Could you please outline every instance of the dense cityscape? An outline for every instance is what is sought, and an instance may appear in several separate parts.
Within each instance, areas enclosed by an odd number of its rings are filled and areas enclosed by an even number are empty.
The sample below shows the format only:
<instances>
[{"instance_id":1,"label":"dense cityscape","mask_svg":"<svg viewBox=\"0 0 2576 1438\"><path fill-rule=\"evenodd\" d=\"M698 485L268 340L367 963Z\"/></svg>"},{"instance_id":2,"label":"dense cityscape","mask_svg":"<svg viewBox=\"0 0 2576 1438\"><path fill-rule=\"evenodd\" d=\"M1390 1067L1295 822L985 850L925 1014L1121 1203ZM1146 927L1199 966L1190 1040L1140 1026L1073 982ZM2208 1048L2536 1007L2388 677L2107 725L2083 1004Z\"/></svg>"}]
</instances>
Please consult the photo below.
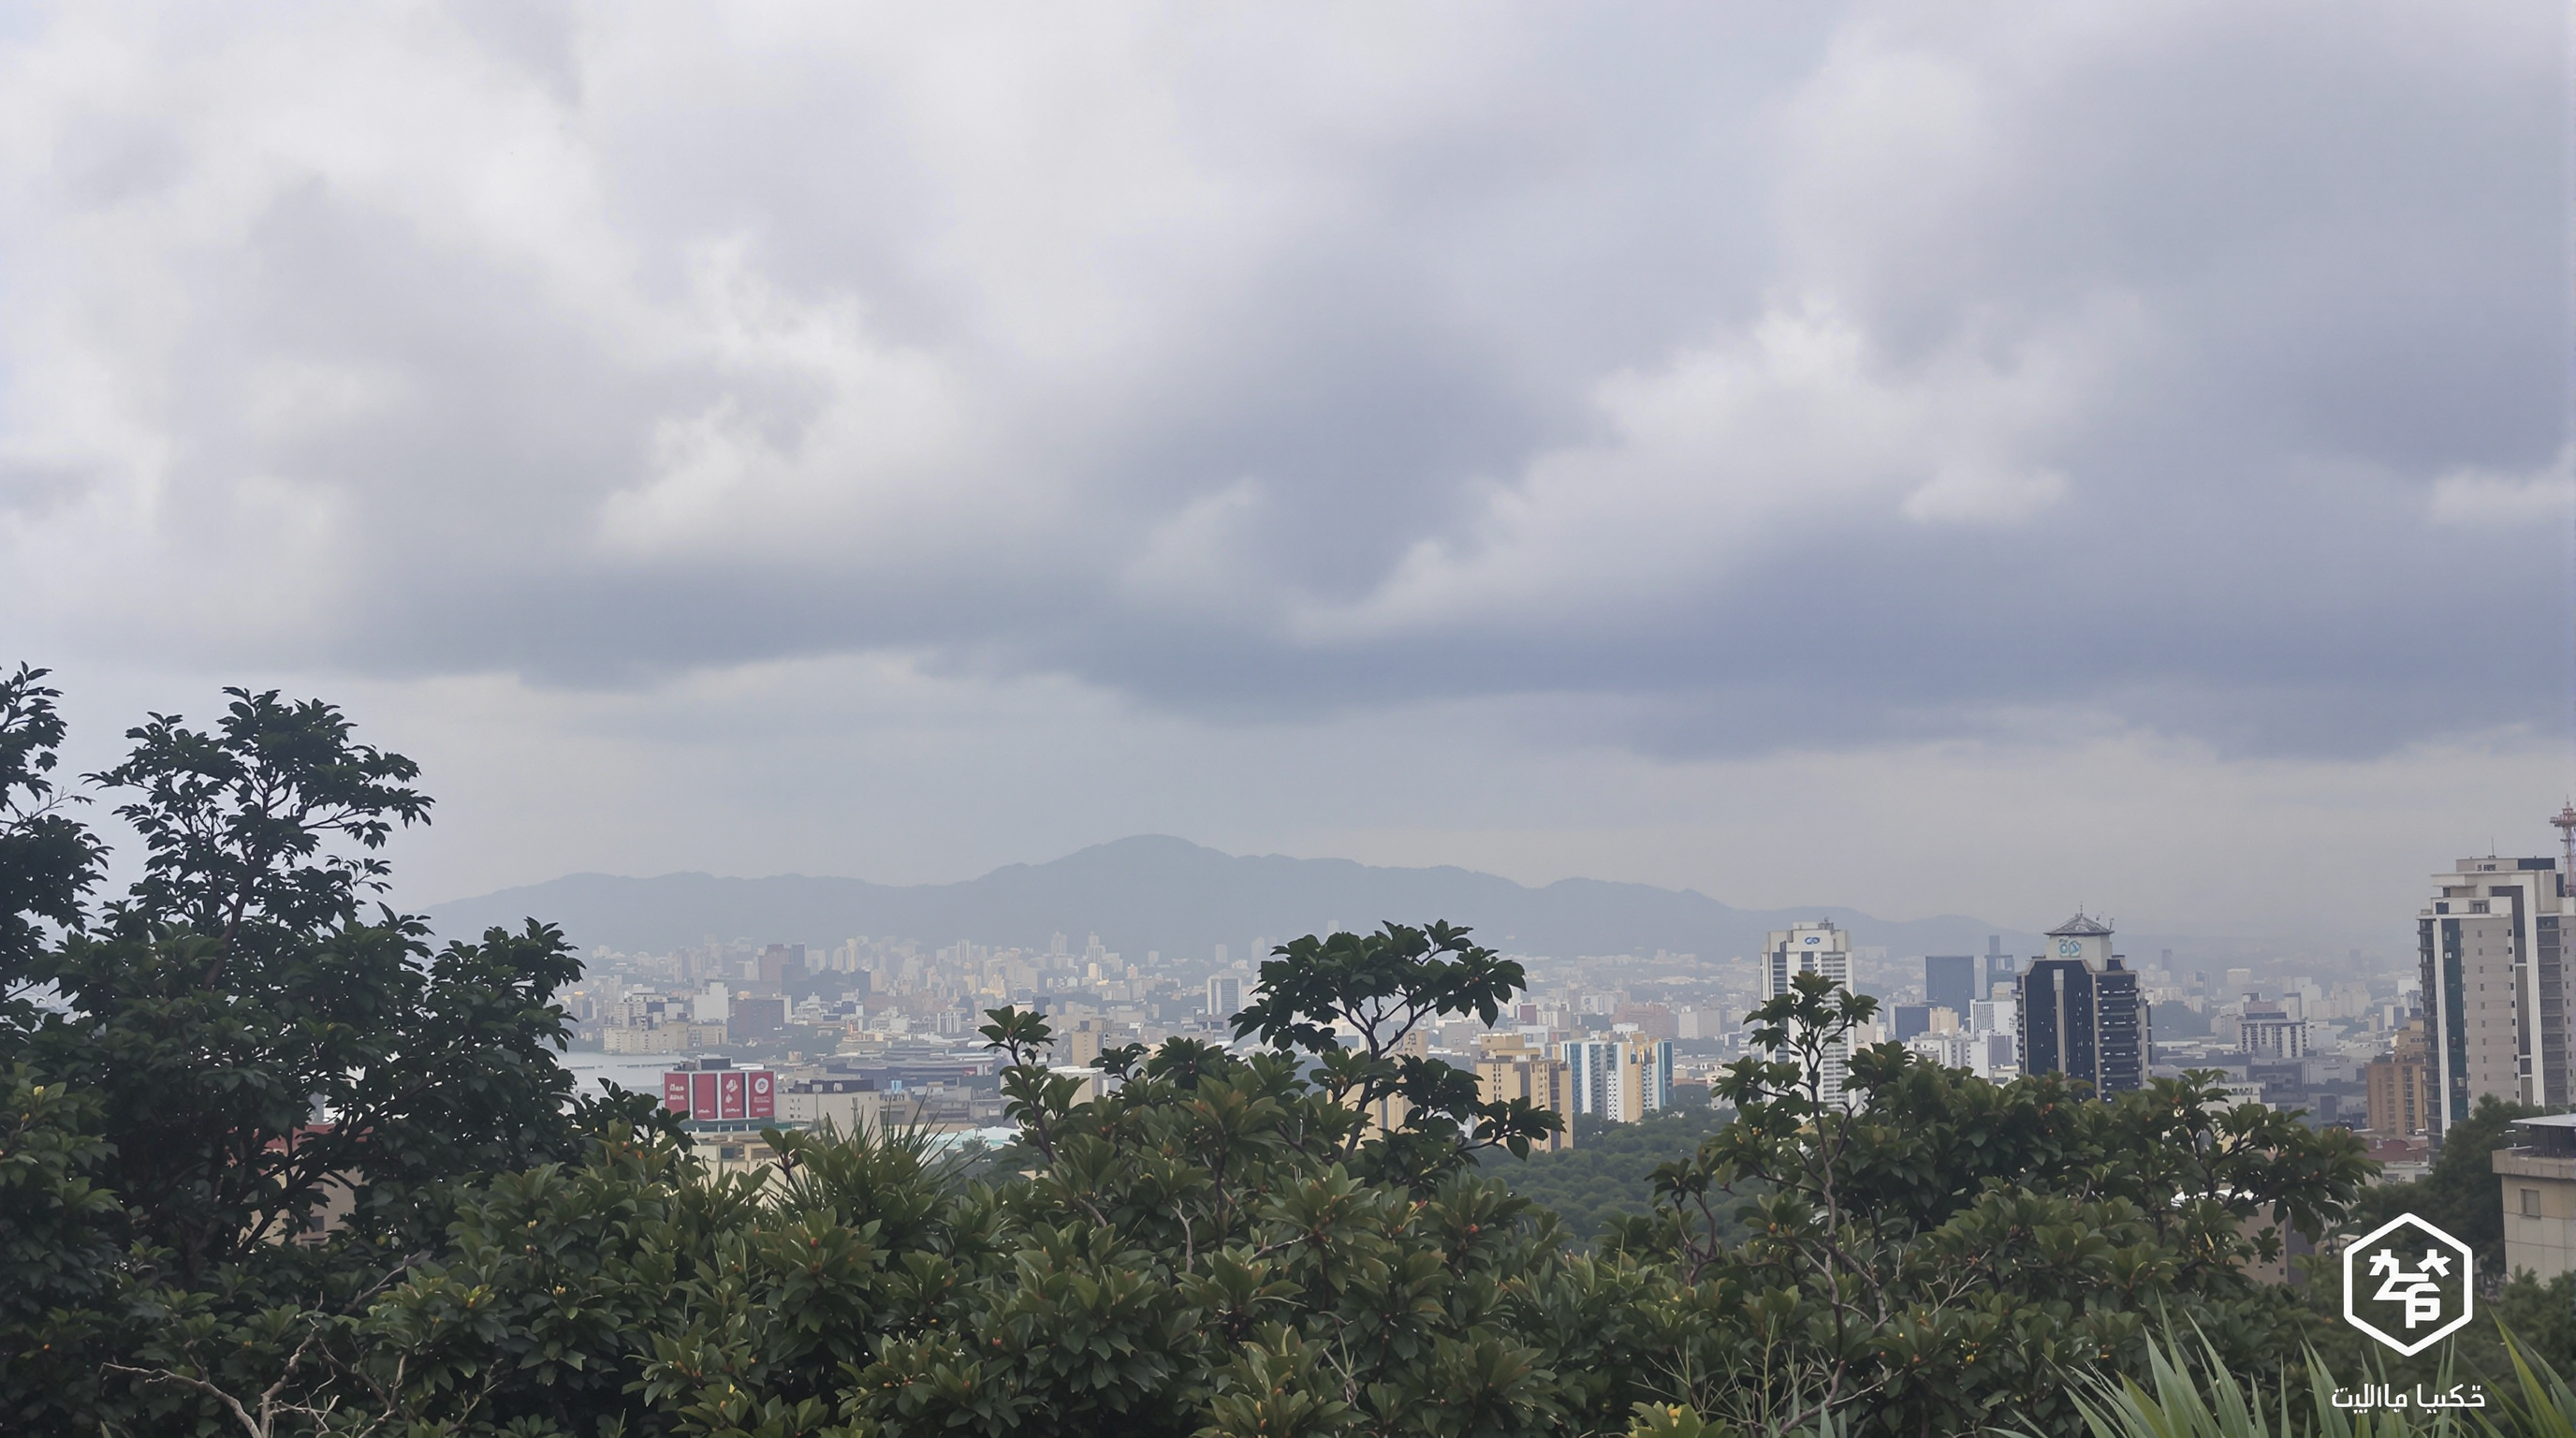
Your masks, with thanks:
<instances>
[{"instance_id":1,"label":"dense cityscape","mask_svg":"<svg viewBox=\"0 0 2576 1438\"><path fill-rule=\"evenodd\" d=\"M359 902L389 888L390 866L361 854L430 811L409 758L355 743L336 708L241 691L211 733L156 715L121 766L84 777L148 843L125 898L91 907L113 849L51 799L64 725L42 669L0 676L0 854L13 889L1 969L0 1213L0 1400L42 1430L241 1402L245 1380L315 1436L455 1422L497 1435L685 1418L713 1438L741 1436L754 1391L780 1437L843 1438L834 1410L926 1436L1002 1396L1078 1432L1146 1406L1162 1431L1268 1438L1274 1399L1413 1432L1412 1413L1494 1412L1533 1436L1579 1407L1582 1432L1702 1437L1724 1413L1783 1437L1843 1412L1885 1431L1970 1431L1992 1413L2037 1414L2069 1436L2112 1401L2111 1364L2180 1376L2174 1335L2144 1328L2146 1306L2184 1300L2235 1329L2202 1383L2221 1385L2301 1344L2297 1391L2323 1415L2359 1401L2333 1375L2425 1351L2491 1305L2505 1322L2411 1371L2520 1383L2514 1413L2576 1413L2556 1366L2575 1342L2576 1146L2562 935L2576 918L2576 803L2558 812L2559 855L2464 857L2430 878L2413 973L2341 979L2128 958L2110 921L2077 909L2033 953L1891 954L1831 918L1790 921L1751 955L1509 955L1445 919L1136 957L1056 932L1043 948L854 936L826 945L752 939L585 957L541 918L432 948L427 920ZM1620 1350L1592 1379L1496 1368L1495 1322L1571 1356L1608 1334ZM1984 1363L1999 1310L2032 1333L2080 1322L2084 1345L2006 1370ZM1368 1357L1370 1382L1277 1370L1313 1343ZM1674 1383L1669 1363L1744 1363L1748 1348L1792 1354L1783 1377L1753 1361L1722 1384ZM1570 1330L1527 1304L1590 1292L1599 1324ZM877 1242L904 1246L904 1280L880 1274ZM1394 1304L1390 1343L1350 1346ZM1245 1324L1295 1304L1299 1329ZM720 1305L741 1315L720 1339L702 1327Z\"/></svg>"},{"instance_id":2,"label":"dense cityscape","mask_svg":"<svg viewBox=\"0 0 2576 1438\"><path fill-rule=\"evenodd\" d=\"M2048 932L2051 953L2012 955L1995 935L1981 954L1894 956L1824 919L1774 932L1762 955L1522 956L1531 985L1491 1026L1470 1016L1426 1027L1418 1052L1476 1072L1487 1098L1526 1097L1562 1124L1545 1149L1572 1147L1578 1116L1618 1123L1709 1105L1712 1079L1754 1048L1745 1016L1806 972L1878 999L1878 1015L1843 1039L1826 1084L1837 1095L1849 1052L1885 1041L1992 1083L2035 1072L2070 1073L2105 1095L2193 1072L2216 1075L2220 1094L2363 1135L2387 1182L2425 1176L2439 1135L2481 1097L2563 1107L2571 1078L2561 984L2560 922L2576 923L2565 875L2576 869L2576 808L2553 817L2563 843L2560 855L2466 858L2431 879L2416 964L2372 973L2193 968L2168 948L2144 963L2116 951L2112 926L2080 912ZM1054 1022L1053 1064L1105 1090L1102 1051L1179 1039L1255 1047L1233 1027L1274 940L1197 955L1127 955L1057 932L1043 949L859 935L830 944L716 940L658 955L593 949L584 979L565 994L579 1046L617 1057L663 1056L670 1074L743 1068L778 1086L774 1109L674 1100L710 1164L756 1168L770 1157L756 1135L763 1126L897 1123L1009 1142L997 1059L979 1032L991 1008L1034 1010ZM2517 1244L2517 1264L2550 1277L2569 1268L2576 1234ZM2576 1174L2538 1173L2576 1199Z\"/></svg>"}]
</instances>

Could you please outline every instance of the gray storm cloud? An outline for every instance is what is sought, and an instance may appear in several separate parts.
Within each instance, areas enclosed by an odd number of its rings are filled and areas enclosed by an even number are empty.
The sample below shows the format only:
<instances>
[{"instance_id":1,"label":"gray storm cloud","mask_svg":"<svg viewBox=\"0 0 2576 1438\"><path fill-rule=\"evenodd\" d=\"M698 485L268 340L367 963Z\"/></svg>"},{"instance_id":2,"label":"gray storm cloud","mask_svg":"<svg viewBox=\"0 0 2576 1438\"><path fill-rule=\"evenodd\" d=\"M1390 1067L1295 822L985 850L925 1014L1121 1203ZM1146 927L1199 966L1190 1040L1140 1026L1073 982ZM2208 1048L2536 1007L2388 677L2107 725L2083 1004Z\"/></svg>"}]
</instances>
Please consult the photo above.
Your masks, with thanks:
<instances>
[{"instance_id":1,"label":"gray storm cloud","mask_svg":"<svg viewBox=\"0 0 2576 1438\"><path fill-rule=\"evenodd\" d=\"M0 562L19 575L0 611L30 649L612 686L697 667L881 651L961 674L1061 674L1190 714L1306 713L1482 695L1599 695L1589 737L1663 753L1978 734L2057 707L2250 751L2350 755L2452 733L2557 724L2569 675L2565 23L2554 5L2476 7L1994 6L1423 8L279 7L251 15L79 5L27 16L0 55Z\"/></svg>"}]
</instances>

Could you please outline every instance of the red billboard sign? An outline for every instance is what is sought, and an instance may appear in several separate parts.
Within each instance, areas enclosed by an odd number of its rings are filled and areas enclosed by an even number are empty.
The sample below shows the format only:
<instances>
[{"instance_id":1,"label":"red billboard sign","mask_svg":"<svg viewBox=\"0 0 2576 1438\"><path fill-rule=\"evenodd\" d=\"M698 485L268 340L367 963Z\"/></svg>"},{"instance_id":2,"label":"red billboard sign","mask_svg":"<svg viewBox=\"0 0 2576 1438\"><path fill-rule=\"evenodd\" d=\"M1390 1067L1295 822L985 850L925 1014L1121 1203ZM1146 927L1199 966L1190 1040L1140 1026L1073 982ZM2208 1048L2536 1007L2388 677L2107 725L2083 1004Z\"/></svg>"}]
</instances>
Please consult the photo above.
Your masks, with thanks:
<instances>
[{"instance_id":1,"label":"red billboard sign","mask_svg":"<svg viewBox=\"0 0 2576 1438\"><path fill-rule=\"evenodd\" d=\"M693 1120L740 1119L776 1119L776 1074L766 1070L715 1070L711 1071L666 1071L663 1075L662 1103L672 1112Z\"/></svg>"}]
</instances>

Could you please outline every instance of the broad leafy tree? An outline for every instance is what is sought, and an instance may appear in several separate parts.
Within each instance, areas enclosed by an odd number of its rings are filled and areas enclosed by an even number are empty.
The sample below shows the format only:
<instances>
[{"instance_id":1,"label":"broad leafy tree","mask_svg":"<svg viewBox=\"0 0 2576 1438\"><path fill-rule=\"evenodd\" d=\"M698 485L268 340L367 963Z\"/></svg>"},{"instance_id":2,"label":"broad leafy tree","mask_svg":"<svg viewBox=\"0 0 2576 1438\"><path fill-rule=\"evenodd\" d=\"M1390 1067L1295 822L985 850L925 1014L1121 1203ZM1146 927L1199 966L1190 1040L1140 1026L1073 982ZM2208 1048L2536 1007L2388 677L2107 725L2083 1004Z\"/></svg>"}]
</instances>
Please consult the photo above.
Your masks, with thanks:
<instances>
[{"instance_id":1,"label":"broad leafy tree","mask_svg":"<svg viewBox=\"0 0 2576 1438\"><path fill-rule=\"evenodd\" d=\"M318 700L281 704L276 690L257 694L238 688L224 691L233 701L212 732L190 730L179 715L158 714L126 735L136 743L125 762L91 779L136 797L116 809L146 844L146 871L126 907L149 920L186 927L226 948L268 933L292 940L353 919L361 893L382 893L390 869L378 854L396 826L426 823L432 800L407 785L419 772L413 760L351 741L353 726L336 708ZM210 985L222 976L220 958L205 974ZM357 848L355 855L325 846L336 840Z\"/></svg>"},{"instance_id":2,"label":"broad leafy tree","mask_svg":"<svg viewBox=\"0 0 2576 1438\"><path fill-rule=\"evenodd\" d=\"M1307 936L1279 947L1260 969L1261 991L1233 1020L1237 1037L1253 1036L1282 1054L1300 1052L1314 1056L1314 1079L1328 1100L1363 1117L1339 1137L1343 1158L1356 1159L1364 1143L1375 1143L1373 1170L1416 1178L1445 1172L1459 1147L1504 1146L1518 1156L1556 1130L1562 1120L1523 1101L1482 1102L1475 1075L1427 1056L1426 1025L1443 1016L1474 1016L1489 1027L1526 982L1524 966L1470 940L1471 930L1439 921L1419 928L1390 922L1374 933Z\"/></svg>"},{"instance_id":3,"label":"broad leafy tree","mask_svg":"<svg viewBox=\"0 0 2576 1438\"><path fill-rule=\"evenodd\" d=\"M61 794L53 775L67 727L54 705L61 693L43 683L48 671L21 664L14 673L0 676L0 1003L20 996L49 924L60 930L77 927L84 919L83 898L96 883L105 852L103 844L64 809L85 796Z\"/></svg>"},{"instance_id":4,"label":"broad leafy tree","mask_svg":"<svg viewBox=\"0 0 2576 1438\"><path fill-rule=\"evenodd\" d=\"M321 1359L300 1337L261 1331L274 1315L343 1306L443 1241L447 1194L463 1181L579 1154L583 1143L559 1051L566 1023L552 996L579 968L559 932L539 924L437 948L419 921L360 904L386 882L380 850L395 828L428 819L411 760L354 741L351 723L332 706L234 690L221 722L202 732L167 714L131 731L129 758L89 781L124 800L115 811L143 838L142 876L119 901L87 911L105 847L63 808L49 777L65 731L39 671L24 668L0 686L0 940L11 1002L0 1017L0 1080L12 1085L14 1118L0 1170L13 1202L0 1206L0 1289L43 1296L60 1321L25 1318L0 1347L0 1420L96 1427L224 1410L208 1384L234 1395L272 1348L304 1365ZM337 1214L337 1234L315 1249L324 1216Z\"/></svg>"},{"instance_id":5,"label":"broad leafy tree","mask_svg":"<svg viewBox=\"0 0 2576 1438\"><path fill-rule=\"evenodd\" d=\"M1615 1242L1640 1256L1672 1264L1709 1321L1692 1333L1693 1404L1765 1432L1809 1428L1824 1414L1868 1413L1859 1431L1959 1433L1999 1423L2074 1428L2068 1378L2102 1364L2139 1365L2159 1318L2183 1313L2232 1354L2290 1361L2315 1321L2297 1295L2253 1281L2247 1268L2278 1255L2289 1228L2320 1237L2347 1211L2372 1170L2349 1133L2320 1133L2258 1104L2227 1106L2206 1075L2096 1102L2082 1085L2052 1073L1994 1085L1887 1045L1853 1053L1839 1097L1824 1083L1827 1059L1871 1014L1874 1002L1810 974L1750 1015L1759 1055L1733 1065L1715 1091L1737 1114L1689 1161L1665 1166L1660 1220L1626 1225Z\"/></svg>"}]
</instances>

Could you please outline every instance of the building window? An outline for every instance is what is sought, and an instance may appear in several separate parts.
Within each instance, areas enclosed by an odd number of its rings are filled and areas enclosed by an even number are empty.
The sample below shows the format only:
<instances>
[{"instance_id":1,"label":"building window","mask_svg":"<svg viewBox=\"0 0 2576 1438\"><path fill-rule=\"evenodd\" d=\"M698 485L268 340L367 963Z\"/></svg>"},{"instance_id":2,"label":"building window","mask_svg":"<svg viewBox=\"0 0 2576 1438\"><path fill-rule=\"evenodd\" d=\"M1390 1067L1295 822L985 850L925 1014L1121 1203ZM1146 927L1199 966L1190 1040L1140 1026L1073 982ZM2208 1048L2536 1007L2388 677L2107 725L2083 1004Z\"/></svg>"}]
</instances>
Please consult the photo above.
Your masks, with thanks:
<instances>
[{"instance_id":1,"label":"building window","mask_svg":"<svg viewBox=\"0 0 2576 1438\"><path fill-rule=\"evenodd\" d=\"M2519 1190L2520 1215L2525 1218L2538 1219L2541 1215L2540 1191L2532 1188L2523 1188Z\"/></svg>"}]
</instances>

